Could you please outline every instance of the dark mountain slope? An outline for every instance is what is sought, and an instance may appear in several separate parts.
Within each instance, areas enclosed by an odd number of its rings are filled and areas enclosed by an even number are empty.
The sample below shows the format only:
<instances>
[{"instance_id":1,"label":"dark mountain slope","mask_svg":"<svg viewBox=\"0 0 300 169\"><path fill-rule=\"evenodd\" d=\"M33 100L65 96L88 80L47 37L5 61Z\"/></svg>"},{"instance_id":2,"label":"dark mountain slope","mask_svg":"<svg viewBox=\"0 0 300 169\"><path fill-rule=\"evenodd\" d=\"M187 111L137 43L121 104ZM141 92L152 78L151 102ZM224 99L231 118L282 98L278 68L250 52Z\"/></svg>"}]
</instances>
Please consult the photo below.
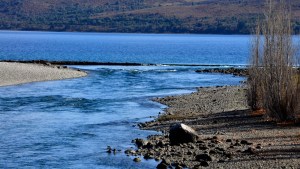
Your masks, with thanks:
<instances>
[{"instance_id":1,"label":"dark mountain slope","mask_svg":"<svg viewBox=\"0 0 300 169\"><path fill-rule=\"evenodd\" d=\"M257 18L261 14L264 4L262 0L0 0L0 29L25 30L39 30L62 31L90 31L113 32L137 32L160 33L220 33L224 34L245 33L250 33ZM299 31L300 15L300 1L295 0L291 0L295 30Z\"/></svg>"}]
</instances>

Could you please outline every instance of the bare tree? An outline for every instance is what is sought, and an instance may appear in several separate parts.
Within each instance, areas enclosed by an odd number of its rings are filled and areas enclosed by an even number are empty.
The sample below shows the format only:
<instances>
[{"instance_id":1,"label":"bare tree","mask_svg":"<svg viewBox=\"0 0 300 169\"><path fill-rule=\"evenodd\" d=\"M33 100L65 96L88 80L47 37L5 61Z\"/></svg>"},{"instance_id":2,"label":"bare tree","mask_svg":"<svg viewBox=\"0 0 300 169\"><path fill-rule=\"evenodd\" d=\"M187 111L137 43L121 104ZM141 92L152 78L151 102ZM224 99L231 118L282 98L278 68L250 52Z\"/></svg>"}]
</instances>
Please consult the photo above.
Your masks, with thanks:
<instances>
[{"instance_id":1,"label":"bare tree","mask_svg":"<svg viewBox=\"0 0 300 169\"><path fill-rule=\"evenodd\" d=\"M260 70L262 66L261 45L261 35L260 37L261 31L261 26L259 22L259 20L257 25L256 32L256 36L254 36L252 40L252 44L251 57L249 70L248 85L249 86L248 93L248 99L249 107L250 105L253 110L258 110L262 108L263 106L261 100L262 102L262 89L263 91L262 84L262 78L263 76L261 70Z\"/></svg>"}]
</instances>

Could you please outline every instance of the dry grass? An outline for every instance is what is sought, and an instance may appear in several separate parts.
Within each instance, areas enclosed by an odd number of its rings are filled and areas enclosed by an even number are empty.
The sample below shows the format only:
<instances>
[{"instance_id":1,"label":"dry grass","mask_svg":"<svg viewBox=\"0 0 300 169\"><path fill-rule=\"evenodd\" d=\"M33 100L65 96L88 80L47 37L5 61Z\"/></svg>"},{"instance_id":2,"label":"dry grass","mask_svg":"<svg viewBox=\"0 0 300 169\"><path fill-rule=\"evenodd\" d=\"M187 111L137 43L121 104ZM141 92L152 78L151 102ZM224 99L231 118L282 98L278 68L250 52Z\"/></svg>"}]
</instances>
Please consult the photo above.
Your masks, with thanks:
<instances>
[{"instance_id":1,"label":"dry grass","mask_svg":"<svg viewBox=\"0 0 300 169\"><path fill-rule=\"evenodd\" d=\"M252 111L250 114L252 117L263 116L266 114L266 110L262 109L257 109L259 110Z\"/></svg>"}]
</instances>

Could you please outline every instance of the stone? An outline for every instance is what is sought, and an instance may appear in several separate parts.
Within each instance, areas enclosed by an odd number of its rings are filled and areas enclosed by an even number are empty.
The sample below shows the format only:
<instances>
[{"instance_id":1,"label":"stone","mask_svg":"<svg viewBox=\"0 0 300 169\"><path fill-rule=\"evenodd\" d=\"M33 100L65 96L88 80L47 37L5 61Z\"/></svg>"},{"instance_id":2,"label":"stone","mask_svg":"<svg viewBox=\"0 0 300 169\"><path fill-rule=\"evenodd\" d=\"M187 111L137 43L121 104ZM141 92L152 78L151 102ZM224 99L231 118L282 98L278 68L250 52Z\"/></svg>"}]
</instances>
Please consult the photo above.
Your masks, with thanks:
<instances>
[{"instance_id":1,"label":"stone","mask_svg":"<svg viewBox=\"0 0 300 169\"><path fill-rule=\"evenodd\" d=\"M213 136L212 140L213 139L217 140L220 139L216 136Z\"/></svg>"},{"instance_id":2,"label":"stone","mask_svg":"<svg viewBox=\"0 0 300 169\"><path fill-rule=\"evenodd\" d=\"M162 163L164 163L169 166L170 164L171 166L171 164L170 160L164 159L163 158Z\"/></svg>"},{"instance_id":3,"label":"stone","mask_svg":"<svg viewBox=\"0 0 300 169\"><path fill-rule=\"evenodd\" d=\"M225 156L230 159L234 158L233 157L233 154L231 153L225 153Z\"/></svg>"},{"instance_id":4,"label":"stone","mask_svg":"<svg viewBox=\"0 0 300 169\"><path fill-rule=\"evenodd\" d=\"M228 139L225 141L231 143L233 141L230 139Z\"/></svg>"},{"instance_id":5,"label":"stone","mask_svg":"<svg viewBox=\"0 0 300 169\"><path fill-rule=\"evenodd\" d=\"M227 162L225 160L221 159L218 161L218 163L222 163Z\"/></svg>"},{"instance_id":6,"label":"stone","mask_svg":"<svg viewBox=\"0 0 300 169\"><path fill-rule=\"evenodd\" d=\"M178 165L174 168L177 169L183 169L183 167L179 165Z\"/></svg>"},{"instance_id":7,"label":"stone","mask_svg":"<svg viewBox=\"0 0 300 169\"><path fill-rule=\"evenodd\" d=\"M204 141L199 139L197 142L198 143L206 143Z\"/></svg>"},{"instance_id":8,"label":"stone","mask_svg":"<svg viewBox=\"0 0 300 169\"><path fill-rule=\"evenodd\" d=\"M201 165L196 165L192 168L194 169L198 169L202 168Z\"/></svg>"},{"instance_id":9,"label":"stone","mask_svg":"<svg viewBox=\"0 0 300 169\"><path fill-rule=\"evenodd\" d=\"M252 145L254 143L251 143L245 140L241 140L241 144L246 145Z\"/></svg>"},{"instance_id":10,"label":"stone","mask_svg":"<svg viewBox=\"0 0 300 169\"><path fill-rule=\"evenodd\" d=\"M146 124L144 123L139 123L138 126L139 127L141 128L146 127Z\"/></svg>"},{"instance_id":11,"label":"stone","mask_svg":"<svg viewBox=\"0 0 300 169\"><path fill-rule=\"evenodd\" d=\"M136 145L139 149L140 148L148 144L148 141L147 141L143 139L136 139L132 141L136 144Z\"/></svg>"},{"instance_id":12,"label":"stone","mask_svg":"<svg viewBox=\"0 0 300 169\"><path fill-rule=\"evenodd\" d=\"M255 154L255 149L251 147L250 146L247 150L243 151L244 153Z\"/></svg>"},{"instance_id":13,"label":"stone","mask_svg":"<svg viewBox=\"0 0 300 169\"><path fill-rule=\"evenodd\" d=\"M223 152L227 151L222 147L216 147L215 149L218 151Z\"/></svg>"},{"instance_id":14,"label":"stone","mask_svg":"<svg viewBox=\"0 0 300 169\"><path fill-rule=\"evenodd\" d=\"M186 143L191 143L189 142L195 143L199 137L196 131L190 127L186 125L181 123L182 124L177 124L171 127L170 130L169 134L170 144L173 145L178 145Z\"/></svg>"},{"instance_id":15,"label":"stone","mask_svg":"<svg viewBox=\"0 0 300 169\"><path fill-rule=\"evenodd\" d=\"M149 153L148 153L144 155L144 159L148 159L146 160L150 159L153 159L153 156Z\"/></svg>"},{"instance_id":16,"label":"stone","mask_svg":"<svg viewBox=\"0 0 300 169\"><path fill-rule=\"evenodd\" d=\"M199 147L200 150L205 150L209 149L209 147L205 145L202 145L200 146Z\"/></svg>"},{"instance_id":17,"label":"stone","mask_svg":"<svg viewBox=\"0 0 300 169\"><path fill-rule=\"evenodd\" d=\"M145 148L150 149L154 148L154 147L153 143L149 142L147 144L142 147Z\"/></svg>"},{"instance_id":18,"label":"stone","mask_svg":"<svg viewBox=\"0 0 300 169\"><path fill-rule=\"evenodd\" d=\"M208 146L211 147L216 147L215 143L209 143Z\"/></svg>"},{"instance_id":19,"label":"stone","mask_svg":"<svg viewBox=\"0 0 300 169\"><path fill-rule=\"evenodd\" d=\"M189 150L187 153L187 155L192 155L193 153L193 152Z\"/></svg>"},{"instance_id":20,"label":"stone","mask_svg":"<svg viewBox=\"0 0 300 169\"><path fill-rule=\"evenodd\" d=\"M51 66L51 63L50 62L46 62L45 65L47 66Z\"/></svg>"},{"instance_id":21,"label":"stone","mask_svg":"<svg viewBox=\"0 0 300 169\"><path fill-rule=\"evenodd\" d=\"M209 166L208 162L204 161L203 161L199 164L204 167L208 167Z\"/></svg>"},{"instance_id":22,"label":"stone","mask_svg":"<svg viewBox=\"0 0 300 169\"><path fill-rule=\"evenodd\" d=\"M159 141L156 146L157 147L162 147L160 148L164 147L165 144L163 143L165 142Z\"/></svg>"},{"instance_id":23,"label":"stone","mask_svg":"<svg viewBox=\"0 0 300 169\"><path fill-rule=\"evenodd\" d=\"M127 149L126 151L125 149L125 154L129 154L133 155L136 154L136 151L131 149Z\"/></svg>"},{"instance_id":24,"label":"stone","mask_svg":"<svg viewBox=\"0 0 300 169\"><path fill-rule=\"evenodd\" d=\"M207 154L200 154L196 156L196 160L201 162L204 161L212 161L213 160L211 156Z\"/></svg>"},{"instance_id":25,"label":"stone","mask_svg":"<svg viewBox=\"0 0 300 169\"><path fill-rule=\"evenodd\" d=\"M195 144L191 144L190 146L189 144L190 149L195 149L196 148Z\"/></svg>"},{"instance_id":26,"label":"stone","mask_svg":"<svg viewBox=\"0 0 300 169\"><path fill-rule=\"evenodd\" d=\"M112 148L109 146L107 146L107 151L105 152L109 153L112 153Z\"/></svg>"},{"instance_id":27,"label":"stone","mask_svg":"<svg viewBox=\"0 0 300 169\"><path fill-rule=\"evenodd\" d=\"M162 163L158 164L156 168L159 169L168 169L168 165L164 164L165 163Z\"/></svg>"},{"instance_id":28,"label":"stone","mask_svg":"<svg viewBox=\"0 0 300 169\"><path fill-rule=\"evenodd\" d=\"M168 167L168 165L169 167L171 163L167 160L163 159L161 163L157 165L157 169L167 169Z\"/></svg>"},{"instance_id":29,"label":"stone","mask_svg":"<svg viewBox=\"0 0 300 169\"><path fill-rule=\"evenodd\" d=\"M141 159L138 157L137 157L132 160L135 162L141 162Z\"/></svg>"},{"instance_id":30,"label":"stone","mask_svg":"<svg viewBox=\"0 0 300 169\"><path fill-rule=\"evenodd\" d=\"M259 143L256 147L256 149L262 149L261 143L260 145Z\"/></svg>"},{"instance_id":31,"label":"stone","mask_svg":"<svg viewBox=\"0 0 300 169\"><path fill-rule=\"evenodd\" d=\"M242 145L238 142L237 142L233 145L236 146L240 146Z\"/></svg>"}]
</instances>

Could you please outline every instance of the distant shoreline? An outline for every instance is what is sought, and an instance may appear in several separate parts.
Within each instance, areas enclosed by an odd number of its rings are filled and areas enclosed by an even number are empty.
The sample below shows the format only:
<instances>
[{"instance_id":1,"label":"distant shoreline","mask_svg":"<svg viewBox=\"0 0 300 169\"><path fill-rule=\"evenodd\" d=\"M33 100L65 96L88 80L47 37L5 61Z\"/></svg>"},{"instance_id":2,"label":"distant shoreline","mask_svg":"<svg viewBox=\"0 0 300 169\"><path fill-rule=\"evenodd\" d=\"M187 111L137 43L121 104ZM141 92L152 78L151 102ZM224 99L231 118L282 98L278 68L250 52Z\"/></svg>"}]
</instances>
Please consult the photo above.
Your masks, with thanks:
<instances>
[{"instance_id":1,"label":"distant shoreline","mask_svg":"<svg viewBox=\"0 0 300 169\"><path fill-rule=\"evenodd\" d=\"M248 36L254 34L248 33L202 33L184 32L112 32L98 31L100 32L94 31L65 31L47 30L42 30L36 29L38 30L22 29L0 29L0 32L10 31L13 32L42 32L61 33L91 33L116 34L146 34L169 35L167 34L174 35L226 35L232 35L230 36L238 35L236 36L243 35Z\"/></svg>"},{"instance_id":2,"label":"distant shoreline","mask_svg":"<svg viewBox=\"0 0 300 169\"><path fill-rule=\"evenodd\" d=\"M220 67L222 66L230 68L231 67L247 67L248 65L228 64L186 64L166 63L158 64L150 63L146 63L126 62L106 62L86 61L58 61L38 60L0 60L0 62L9 62L26 63L41 64L48 65L46 64L61 65L94 65L113 66L195 66Z\"/></svg>"}]
</instances>

